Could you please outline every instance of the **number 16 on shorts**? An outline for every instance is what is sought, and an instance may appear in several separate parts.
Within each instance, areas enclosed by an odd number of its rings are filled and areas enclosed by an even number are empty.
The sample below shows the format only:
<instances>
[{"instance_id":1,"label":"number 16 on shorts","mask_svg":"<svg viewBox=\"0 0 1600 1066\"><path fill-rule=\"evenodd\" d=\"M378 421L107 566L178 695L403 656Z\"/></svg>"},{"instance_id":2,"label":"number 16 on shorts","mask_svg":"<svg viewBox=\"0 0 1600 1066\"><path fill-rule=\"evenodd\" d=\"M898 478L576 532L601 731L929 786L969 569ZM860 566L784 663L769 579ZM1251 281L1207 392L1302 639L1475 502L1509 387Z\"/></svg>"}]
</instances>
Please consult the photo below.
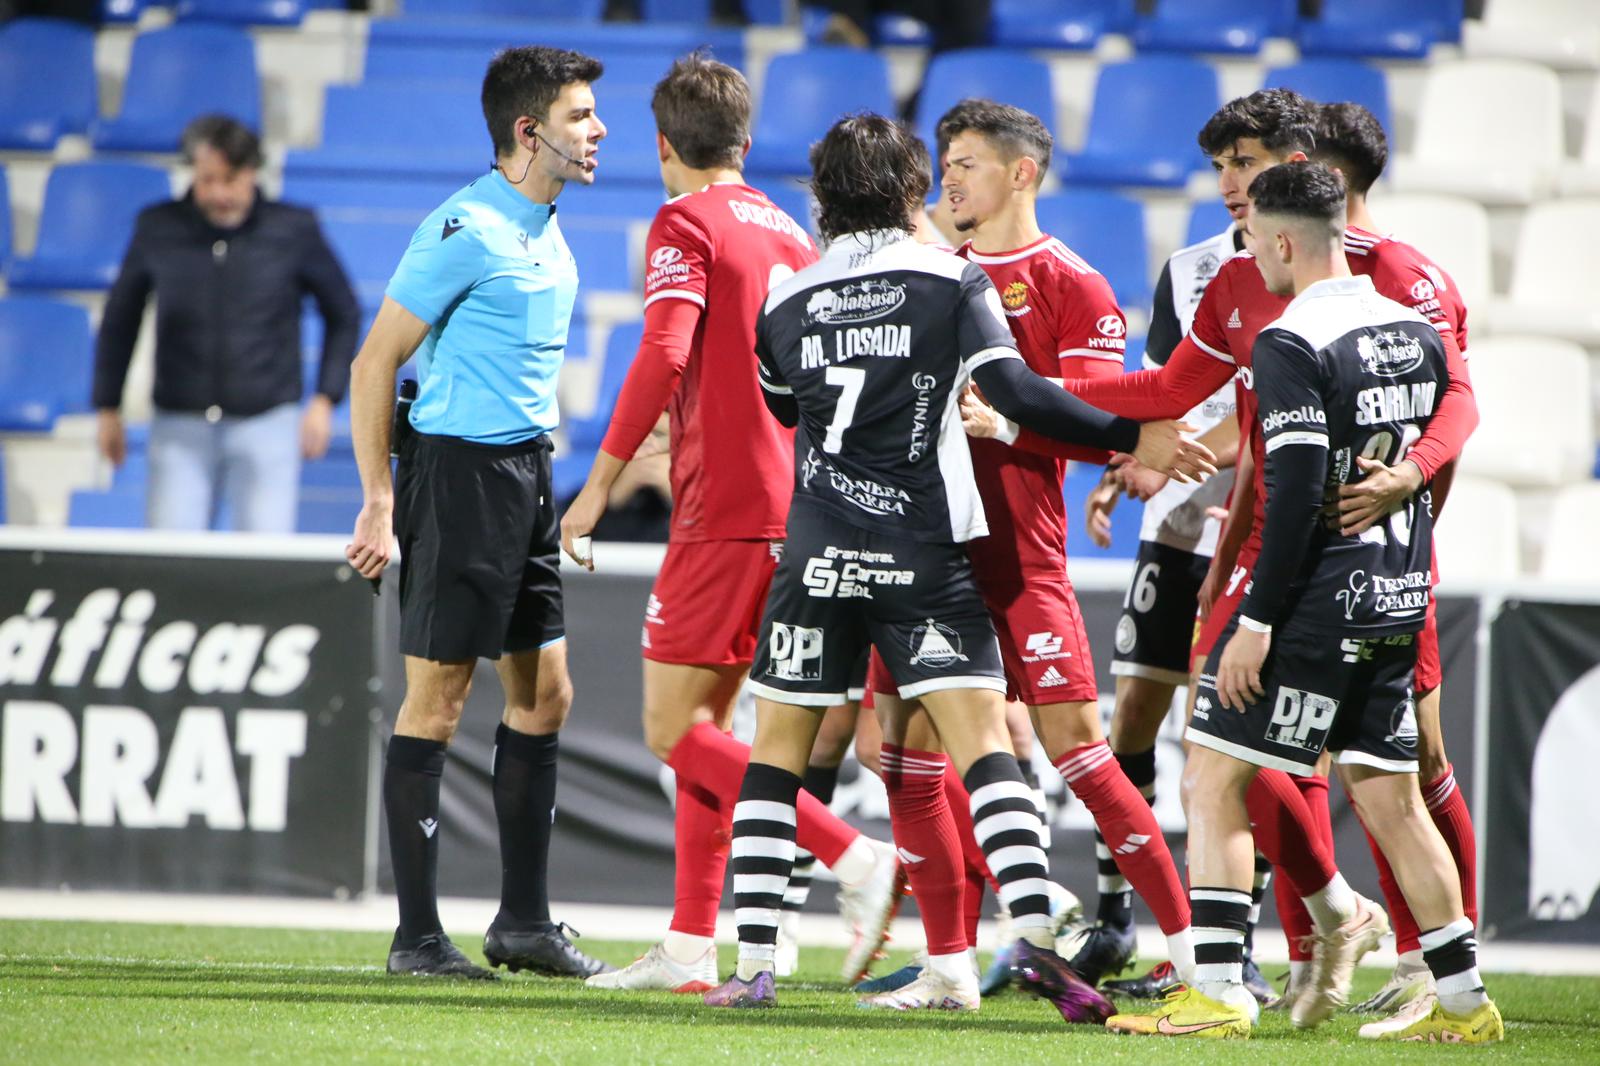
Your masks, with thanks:
<instances>
[{"instance_id":1,"label":"number 16 on shorts","mask_svg":"<svg viewBox=\"0 0 1600 1066\"><path fill-rule=\"evenodd\" d=\"M769 658L768 676L793 681L815 681L821 678L823 655L823 630L773 622L768 646Z\"/></svg>"}]
</instances>

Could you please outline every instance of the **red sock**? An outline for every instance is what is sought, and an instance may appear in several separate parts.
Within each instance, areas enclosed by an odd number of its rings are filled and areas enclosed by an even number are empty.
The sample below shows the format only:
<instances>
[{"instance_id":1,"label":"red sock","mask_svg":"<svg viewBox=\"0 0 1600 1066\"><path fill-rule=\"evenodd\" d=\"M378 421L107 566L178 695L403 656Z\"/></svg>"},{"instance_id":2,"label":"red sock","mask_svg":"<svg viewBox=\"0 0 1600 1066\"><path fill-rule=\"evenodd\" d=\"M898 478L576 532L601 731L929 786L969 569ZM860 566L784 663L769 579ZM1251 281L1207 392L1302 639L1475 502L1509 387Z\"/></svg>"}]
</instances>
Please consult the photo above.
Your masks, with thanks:
<instances>
[{"instance_id":1,"label":"red sock","mask_svg":"<svg viewBox=\"0 0 1600 1066\"><path fill-rule=\"evenodd\" d=\"M943 753L931 753L884 743L880 755L883 777L888 796L894 840L902 858L922 920L929 954L946 955L963 952L967 946L962 910L964 870L958 830L947 802L943 783L948 760Z\"/></svg>"},{"instance_id":2,"label":"red sock","mask_svg":"<svg viewBox=\"0 0 1600 1066\"><path fill-rule=\"evenodd\" d=\"M976 946L978 939L978 928L982 913L985 889L987 882L985 874L974 870L968 864L963 878L962 889L962 904L964 932L968 946Z\"/></svg>"},{"instance_id":3,"label":"red sock","mask_svg":"<svg viewBox=\"0 0 1600 1066\"><path fill-rule=\"evenodd\" d=\"M709 937L714 936L731 840L731 808L722 808L715 795L678 777L674 826L675 880L674 909L670 929L686 934Z\"/></svg>"},{"instance_id":4,"label":"red sock","mask_svg":"<svg viewBox=\"0 0 1600 1066\"><path fill-rule=\"evenodd\" d=\"M1302 940L1313 931L1313 924L1300 899L1320 891L1338 872L1329 847L1324 843L1305 800L1293 779L1282 771L1264 769L1258 772L1245 798L1257 848L1279 871L1273 885L1281 925L1288 942L1290 960L1299 961L1310 959L1310 952L1301 949Z\"/></svg>"},{"instance_id":5,"label":"red sock","mask_svg":"<svg viewBox=\"0 0 1600 1066\"><path fill-rule=\"evenodd\" d=\"M672 750L667 761L680 778L715 795L721 807L731 813L737 801L751 749L709 722L701 722L689 730ZM813 854L827 866L833 866L860 833L835 816L816 798L802 790L797 799L797 846Z\"/></svg>"},{"instance_id":6,"label":"red sock","mask_svg":"<svg viewBox=\"0 0 1600 1066\"><path fill-rule=\"evenodd\" d=\"M1189 900L1149 803L1128 779L1107 744L1103 741L1070 750L1054 763L1073 792L1089 810L1122 875L1151 910L1164 933L1172 934L1190 927Z\"/></svg>"},{"instance_id":7,"label":"red sock","mask_svg":"<svg viewBox=\"0 0 1600 1066\"><path fill-rule=\"evenodd\" d=\"M1465 915L1476 928L1478 918L1476 899L1476 845L1475 832L1467 802L1455 780L1452 766L1448 766L1439 778L1423 787L1424 800L1436 826L1443 837L1455 860L1460 882Z\"/></svg>"},{"instance_id":8,"label":"red sock","mask_svg":"<svg viewBox=\"0 0 1600 1066\"><path fill-rule=\"evenodd\" d=\"M1304 800L1312 828L1330 856L1334 855L1334 850L1329 799L1329 779L1314 775L1290 778ZM1292 893L1278 895L1280 924L1291 945L1291 958L1295 957L1302 939L1314 933L1314 923L1301 897Z\"/></svg>"}]
</instances>

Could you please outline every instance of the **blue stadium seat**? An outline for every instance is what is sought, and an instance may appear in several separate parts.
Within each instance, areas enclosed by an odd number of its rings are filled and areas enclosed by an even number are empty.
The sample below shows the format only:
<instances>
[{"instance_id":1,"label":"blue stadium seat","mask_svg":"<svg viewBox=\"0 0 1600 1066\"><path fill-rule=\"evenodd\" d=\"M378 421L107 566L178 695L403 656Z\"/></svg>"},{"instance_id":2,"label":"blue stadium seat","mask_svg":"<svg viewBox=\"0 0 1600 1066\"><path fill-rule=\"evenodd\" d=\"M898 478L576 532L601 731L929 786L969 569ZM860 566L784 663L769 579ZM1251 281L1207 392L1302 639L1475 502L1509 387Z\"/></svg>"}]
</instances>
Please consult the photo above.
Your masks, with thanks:
<instances>
[{"instance_id":1,"label":"blue stadium seat","mask_svg":"<svg viewBox=\"0 0 1600 1066\"><path fill-rule=\"evenodd\" d=\"M296 26L302 21L309 6L304 0L180 0L175 6L175 12L180 19L195 21L207 21L262 25Z\"/></svg>"},{"instance_id":2,"label":"blue stadium seat","mask_svg":"<svg viewBox=\"0 0 1600 1066\"><path fill-rule=\"evenodd\" d=\"M382 299L386 286L417 228L415 224L393 222L351 221L336 217L322 219L323 232L344 269L363 306L375 307Z\"/></svg>"},{"instance_id":3,"label":"blue stadium seat","mask_svg":"<svg viewBox=\"0 0 1600 1066\"><path fill-rule=\"evenodd\" d=\"M296 531L303 534L350 534L362 506L362 494L358 482L343 488L302 487L297 504Z\"/></svg>"},{"instance_id":4,"label":"blue stadium seat","mask_svg":"<svg viewBox=\"0 0 1600 1066\"><path fill-rule=\"evenodd\" d=\"M1424 58L1434 43L1459 42L1464 9L1463 0L1409 0L1401 5L1389 0L1321 0L1320 18L1301 22L1298 38L1302 54L1412 58Z\"/></svg>"},{"instance_id":5,"label":"blue stadium seat","mask_svg":"<svg viewBox=\"0 0 1600 1066\"><path fill-rule=\"evenodd\" d=\"M109 23L122 23L137 22L144 9L152 4L147 0L101 0L100 13L102 21Z\"/></svg>"},{"instance_id":6,"label":"blue stadium seat","mask_svg":"<svg viewBox=\"0 0 1600 1066\"><path fill-rule=\"evenodd\" d=\"M8 501L7 497L8 491L5 473L5 465L4 448L0 446L0 526L8 522Z\"/></svg>"},{"instance_id":7,"label":"blue stadium seat","mask_svg":"<svg viewBox=\"0 0 1600 1066\"><path fill-rule=\"evenodd\" d=\"M1255 54L1265 38L1290 36L1294 28L1298 7L1297 0L1158 0L1154 13L1141 18L1133 34L1135 44L1142 51L1162 51Z\"/></svg>"},{"instance_id":8,"label":"blue stadium seat","mask_svg":"<svg viewBox=\"0 0 1600 1066\"><path fill-rule=\"evenodd\" d=\"M1126 339L1124 362L1124 368L1126 372L1133 372L1144 368L1143 358L1146 348L1147 334L1129 334Z\"/></svg>"},{"instance_id":9,"label":"blue stadium seat","mask_svg":"<svg viewBox=\"0 0 1600 1066\"><path fill-rule=\"evenodd\" d=\"M1273 68L1267 72L1263 83L1264 87L1280 87L1292 89L1318 102L1356 102L1371 111L1392 139L1393 132L1387 79L1383 70L1355 59L1328 58L1304 60L1291 66Z\"/></svg>"},{"instance_id":10,"label":"blue stadium seat","mask_svg":"<svg viewBox=\"0 0 1600 1066\"><path fill-rule=\"evenodd\" d=\"M321 173L313 166L287 176L283 188L283 201L317 209L324 218L337 217L368 220L407 221L416 224L470 179L397 177L376 182L363 172Z\"/></svg>"},{"instance_id":11,"label":"blue stadium seat","mask_svg":"<svg viewBox=\"0 0 1600 1066\"><path fill-rule=\"evenodd\" d=\"M1133 26L1134 0L993 0L991 19L991 43L997 47L1020 48L1091 49L1103 34L1125 32Z\"/></svg>"},{"instance_id":12,"label":"blue stadium seat","mask_svg":"<svg viewBox=\"0 0 1600 1066\"><path fill-rule=\"evenodd\" d=\"M93 346L87 313L80 306L38 297L14 296L0 299L0 430L48 431L59 414L90 411Z\"/></svg>"},{"instance_id":13,"label":"blue stadium seat","mask_svg":"<svg viewBox=\"0 0 1600 1066\"><path fill-rule=\"evenodd\" d=\"M1140 501L1121 498L1112 516L1111 547L1100 549L1090 541L1082 519L1084 501L1089 491L1099 483L1104 467L1075 461L1071 466L1065 480L1063 494L1066 501L1068 518L1067 559L1072 560L1103 559L1133 559L1137 553L1143 505Z\"/></svg>"},{"instance_id":14,"label":"blue stadium seat","mask_svg":"<svg viewBox=\"0 0 1600 1066\"><path fill-rule=\"evenodd\" d=\"M1233 218L1219 198L1208 198L1193 205L1189 216L1184 242L1186 246L1196 244L1219 234L1232 225Z\"/></svg>"},{"instance_id":15,"label":"blue stadium seat","mask_svg":"<svg viewBox=\"0 0 1600 1066\"><path fill-rule=\"evenodd\" d=\"M617 185L602 182L592 186L578 187L569 185L559 201L563 227L572 219L625 219L649 223L666 200L665 190L659 186ZM602 153L608 148L606 142L602 142Z\"/></svg>"},{"instance_id":16,"label":"blue stadium seat","mask_svg":"<svg viewBox=\"0 0 1600 1066\"><path fill-rule=\"evenodd\" d=\"M128 162L92 161L56 166L47 180L35 254L31 258L14 260L7 277L11 289L100 289L108 287L115 279L139 210L170 198L170 184L164 169Z\"/></svg>"},{"instance_id":17,"label":"blue stadium seat","mask_svg":"<svg viewBox=\"0 0 1600 1066\"><path fill-rule=\"evenodd\" d=\"M642 322L618 323L608 336L603 354L600 377L597 387L595 405L591 414L584 418L564 418L569 443L575 448L595 448L603 438L623 383L637 351L642 335Z\"/></svg>"},{"instance_id":18,"label":"blue stadium seat","mask_svg":"<svg viewBox=\"0 0 1600 1066\"><path fill-rule=\"evenodd\" d=\"M366 50L365 81L369 83L386 80L416 81L420 72L430 82L461 82L474 95L478 93L487 65L504 43L478 42L426 42L407 38L375 37ZM664 48L602 48L590 53L603 62L605 71L598 85L600 117L605 118L606 96L620 89L653 89L680 53ZM743 57L737 50L732 60L719 53L718 57L731 62Z\"/></svg>"},{"instance_id":19,"label":"blue stadium seat","mask_svg":"<svg viewBox=\"0 0 1600 1066\"><path fill-rule=\"evenodd\" d=\"M76 490L72 493L69 504L68 525L74 528L140 529L145 527L145 493L141 487L137 490L114 489L107 491Z\"/></svg>"},{"instance_id":20,"label":"blue stadium seat","mask_svg":"<svg viewBox=\"0 0 1600 1066\"><path fill-rule=\"evenodd\" d=\"M1173 56L1153 56L1107 65L1100 70L1084 150L1068 158L1062 170L1063 181L1074 184L1182 187L1189 173L1207 163L1195 145L1195 134L1220 105L1216 71L1199 60Z\"/></svg>"},{"instance_id":21,"label":"blue stadium seat","mask_svg":"<svg viewBox=\"0 0 1600 1066\"><path fill-rule=\"evenodd\" d=\"M1040 228L1057 238L1104 275L1115 293L1119 304L1126 310L1143 309L1149 305L1151 285L1146 249L1144 211L1139 201L1113 192L1097 190L1072 190L1038 200L1037 211Z\"/></svg>"},{"instance_id":22,"label":"blue stadium seat","mask_svg":"<svg viewBox=\"0 0 1600 1066\"><path fill-rule=\"evenodd\" d=\"M517 19L599 21L604 5L604 0L406 0L404 11L408 17L502 18Z\"/></svg>"},{"instance_id":23,"label":"blue stadium seat","mask_svg":"<svg viewBox=\"0 0 1600 1066\"><path fill-rule=\"evenodd\" d=\"M89 27L56 19L20 18L0 26L0 149L50 151L63 133L83 133L96 116L98 96L94 60L94 33Z\"/></svg>"},{"instance_id":24,"label":"blue stadium seat","mask_svg":"<svg viewBox=\"0 0 1600 1066\"><path fill-rule=\"evenodd\" d=\"M778 207L814 236L816 231L812 199L806 186L799 180L793 177L774 177L752 181L754 185L758 188Z\"/></svg>"},{"instance_id":25,"label":"blue stadium seat","mask_svg":"<svg viewBox=\"0 0 1600 1066\"><path fill-rule=\"evenodd\" d=\"M9 266L14 253L14 244L12 214L9 193L9 185L6 167L0 163L0 275L4 275Z\"/></svg>"},{"instance_id":26,"label":"blue stadium seat","mask_svg":"<svg viewBox=\"0 0 1600 1066\"><path fill-rule=\"evenodd\" d=\"M576 261L579 272L581 291L637 292L640 286L630 259L628 224L622 220L574 217L563 220L562 232Z\"/></svg>"},{"instance_id":27,"label":"blue stadium seat","mask_svg":"<svg viewBox=\"0 0 1600 1066\"><path fill-rule=\"evenodd\" d=\"M121 111L117 118L97 123L92 138L96 149L147 152L173 152L179 148L182 131L189 121L205 113L225 113L254 129L260 130L260 90L253 39L246 30L235 26L204 23L182 23L140 34L134 41Z\"/></svg>"},{"instance_id":28,"label":"blue stadium seat","mask_svg":"<svg viewBox=\"0 0 1600 1066\"><path fill-rule=\"evenodd\" d=\"M454 0L433 0L426 6L431 10L449 9L446 14L419 16L414 3L407 5L408 16L373 20L368 31L368 48L399 49L407 47L478 46L493 49L528 41L578 50L610 62L623 53L638 52L679 55L705 46L723 62L742 68L744 60L743 30L681 23L591 23L568 17L563 19L533 18L518 22L503 19L460 17ZM412 78L425 68L413 67ZM481 70L473 79L481 79Z\"/></svg>"},{"instance_id":29,"label":"blue stadium seat","mask_svg":"<svg viewBox=\"0 0 1600 1066\"><path fill-rule=\"evenodd\" d=\"M880 54L869 50L822 46L775 56L767 67L760 113L756 121L747 166L751 172L769 174L810 174L809 149L837 119L848 113L863 110L894 114L886 63Z\"/></svg>"},{"instance_id":30,"label":"blue stadium seat","mask_svg":"<svg viewBox=\"0 0 1600 1066\"><path fill-rule=\"evenodd\" d=\"M947 52L935 57L929 64L919 101L916 128L931 154L938 151L934 133L938 119L955 104L968 97L983 97L1020 107L1037 115L1054 134L1056 115L1050 72L1046 64L1021 52L1002 49L970 49Z\"/></svg>"},{"instance_id":31,"label":"blue stadium seat","mask_svg":"<svg viewBox=\"0 0 1600 1066\"><path fill-rule=\"evenodd\" d=\"M493 147L484 124L476 86L458 83L436 84L414 82L330 87L326 90L322 143L317 149L289 151L284 168L286 182L305 177L379 177L369 184L382 185L392 180L434 181L449 185L452 192L485 172L493 159Z\"/></svg>"},{"instance_id":32,"label":"blue stadium seat","mask_svg":"<svg viewBox=\"0 0 1600 1066\"><path fill-rule=\"evenodd\" d=\"M597 102L597 112L608 129L607 137L600 144L597 183L625 182L645 185L657 189L661 187L660 164L655 141L655 120L650 105L651 91L646 89L619 89L610 92Z\"/></svg>"}]
</instances>

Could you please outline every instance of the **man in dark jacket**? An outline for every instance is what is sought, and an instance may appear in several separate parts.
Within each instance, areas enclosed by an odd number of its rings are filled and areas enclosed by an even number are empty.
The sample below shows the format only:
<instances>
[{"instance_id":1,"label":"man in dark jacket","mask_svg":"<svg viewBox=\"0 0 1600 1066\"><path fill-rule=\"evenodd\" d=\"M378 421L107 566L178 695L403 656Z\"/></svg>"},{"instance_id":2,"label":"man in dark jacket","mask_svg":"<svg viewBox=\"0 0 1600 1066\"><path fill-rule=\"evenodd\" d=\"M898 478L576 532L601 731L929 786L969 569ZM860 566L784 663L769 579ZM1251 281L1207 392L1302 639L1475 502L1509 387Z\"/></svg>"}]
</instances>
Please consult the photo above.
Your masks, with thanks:
<instances>
[{"instance_id":1,"label":"man in dark jacket","mask_svg":"<svg viewBox=\"0 0 1600 1066\"><path fill-rule=\"evenodd\" d=\"M261 532L292 532L295 528L300 460L321 458L330 439L332 409L345 393L360 322L355 295L311 211L262 199L255 184L262 153L256 135L231 117L206 115L190 124L182 141L195 178L186 197L144 209L105 307L96 353L93 401L99 412L99 450L116 466L126 458L125 432L119 411L128 366L149 295L157 295L154 412L150 429L147 525L168 529L212 529L223 499L231 506L233 529ZM302 382L300 339L301 302L307 293L313 297L326 327L316 391L301 413Z\"/></svg>"}]
</instances>

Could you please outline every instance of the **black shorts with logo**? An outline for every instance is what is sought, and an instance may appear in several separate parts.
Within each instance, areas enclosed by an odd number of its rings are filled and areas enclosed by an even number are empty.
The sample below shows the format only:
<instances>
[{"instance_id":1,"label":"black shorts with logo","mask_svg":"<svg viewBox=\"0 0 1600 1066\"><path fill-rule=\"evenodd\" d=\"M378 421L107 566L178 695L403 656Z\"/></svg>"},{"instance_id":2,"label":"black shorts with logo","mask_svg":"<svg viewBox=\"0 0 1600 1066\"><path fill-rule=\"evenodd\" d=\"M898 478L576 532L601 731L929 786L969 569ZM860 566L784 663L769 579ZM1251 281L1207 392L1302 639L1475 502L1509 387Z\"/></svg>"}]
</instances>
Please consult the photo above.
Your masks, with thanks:
<instances>
[{"instance_id":1,"label":"black shorts with logo","mask_svg":"<svg viewBox=\"0 0 1600 1066\"><path fill-rule=\"evenodd\" d=\"M843 703L859 676L858 665L869 644L876 647L904 699L912 699L933 691L958 688L1006 689L995 630L977 587L964 545L919 542L861 529L821 509L797 500L790 512L783 559L774 576L752 666L750 689L757 696L791 704L822 707Z\"/></svg>"},{"instance_id":2,"label":"black shorts with logo","mask_svg":"<svg viewBox=\"0 0 1600 1066\"><path fill-rule=\"evenodd\" d=\"M564 637L563 597L559 574L559 526L551 485L551 447L547 436L511 446L486 445L449 437L412 434L402 447L397 469L395 530L400 546L400 648L403 655L444 662L491 658L538 648Z\"/></svg>"},{"instance_id":3,"label":"black shorts with logo","mask_svg":"<svg viewBox=\"0 0 1600 1066\"><path fill-rule=\"evenodd\" d=\"M1237 611L1207 660L1197 689L1195 711L1185 737L1192 743L1228 754L1247 762L1303 776L1311 774L1324 748L1333 752L1339 764L1361 764L1396 773L1417 772L1417 732L1413 688L1418 636L1415 632L1371 637L1345 637L1296 625L1293 619L1274 630L1272 645L1262 671L1263 697L1249 704L1243 712L1221 706L1214 680L1223 652L1238 627Z\"/></svg>"},{"instance_id":4,"label":"black shorts with logo","mask_svg":"<svg viewBox=\"0 0 1600 1066\"><path fill-rule=\"evenodd\" d=\"M1210 557L1151 541L1141 541L1135 561L1134 572L1115 634L1112 674L1141 677L1177 685L1188 685L1190 652L1195 636L1198 595L1211 563Z\"/></svg>"}]
</instances>

